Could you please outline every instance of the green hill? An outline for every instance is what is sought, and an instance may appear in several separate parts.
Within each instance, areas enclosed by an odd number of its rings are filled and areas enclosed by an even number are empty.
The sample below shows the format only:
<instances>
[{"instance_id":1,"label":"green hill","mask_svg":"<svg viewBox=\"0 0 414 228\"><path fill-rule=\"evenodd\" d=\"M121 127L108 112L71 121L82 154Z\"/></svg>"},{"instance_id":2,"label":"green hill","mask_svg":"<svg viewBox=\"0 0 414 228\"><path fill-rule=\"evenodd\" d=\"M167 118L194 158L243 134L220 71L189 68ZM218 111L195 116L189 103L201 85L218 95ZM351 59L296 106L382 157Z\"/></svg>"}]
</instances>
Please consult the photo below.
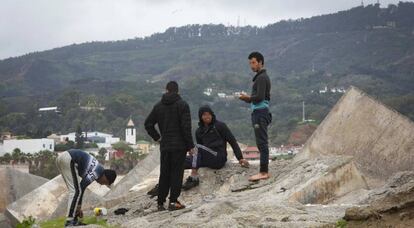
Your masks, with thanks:
<instances>
[{"instance_id":1,"label":"green hill","mask_svg":"<svg viewBox=\"0 0 414 228\"><path fill-rule=\"evenodd\" d=\"M191 25L168 29L164 32L144 38L110 42L94 42L72 45L0 61L0 131L9 130L16 134L23 134L33 137L45 136L51 132L75 131L79 124L85 129L111 132L122 137L128 117L132 116L138 126L139 138L148 139L143 129L143 121L154 103L159 99L167 80L178 80L181 87L181 95L190 102L195 128L197 119L197 109L201 104L210 103L220 119L226 121L239 139L245 142L253 142L248 106L236 100L223 100L216 97L217 92L231 93L242 90L250 91L252 73L248 67L247 56L251 51L261 51L265 56L265 63L272 81L272 110L274 122L270 131L272 143L285 143L301 120L302 100L307 104L307 118L321 121L341 94L337 93L318 94L323 88L346 88L353 84L414 120L414 3L401 3L383 8L378 5L358 7L332 14L303 19L283 21L263 27L227 27L223 25ZM39 107L57 105L63 112L59 115L53 114L40 115L37 111ZM104 111L84 111L80 106L105 107ZM213 96L207 96L202 93L207 86L213 88Z\"/></svg>"}]
</instances>

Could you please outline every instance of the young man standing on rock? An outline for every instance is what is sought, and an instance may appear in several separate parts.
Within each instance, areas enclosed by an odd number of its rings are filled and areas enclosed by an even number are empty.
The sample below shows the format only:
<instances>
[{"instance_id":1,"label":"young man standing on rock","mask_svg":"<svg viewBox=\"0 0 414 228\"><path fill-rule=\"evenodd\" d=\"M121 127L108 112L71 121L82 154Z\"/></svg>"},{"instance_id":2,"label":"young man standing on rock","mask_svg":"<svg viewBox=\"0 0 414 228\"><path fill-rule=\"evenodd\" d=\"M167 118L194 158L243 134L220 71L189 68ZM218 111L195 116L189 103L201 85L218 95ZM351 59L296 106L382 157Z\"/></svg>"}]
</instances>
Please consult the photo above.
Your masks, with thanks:
<instances>
[{"instance_id":1,"label":"young man standing on rock","mask_svg":"<svg viewBox=\"0 0 414 228\"><path fill-rule=\"evenodd\" d=\"M178 85L175 81L170 81L166 87L166 92L162 97L161 101L156 104L145 121L145 128L148 133L155 141L160 142L161 159L158 196L158 210L165 210L164 205L168 193L170 193L168 210L178 210L186 207L177 200L181 193L182 182L184 171L184 164L187 152L194 153L194 145L191 132L191 117L189 105L182 99L178 93L179 90ZM160 132L154 128L157 124Z\"/></svg>"},{"instance_id":2,"label":"young man standing on rock","mask_svg":"<svg viewBox=\"0 0 414 228\"><path fill-rule=\"evenodd\" d=\"M269 110L271 83L264 67L264 58L262 54L258 52L252 52L248 57L251 70L256 73L253 79L253 83L251 95L243 94L240 95L239 99L251 104L252 112L251 117L257 146L260 152L260 171L258 174L254 175L249 178L250 181L256 181L269 178L268 167L269 159L268 136L268 127L272 120L272 116Z\"/></svg>"},{"instance_id":3,"label":"young man standing on rock","mask_svg":"<svg viewBox=\"0 0 414 228\"><path fill-rule=\"evenodd\" d=\"M78 219L83 217L83 213L81 209L83 195L87 187L94 181L102 185L110 186L115 180L117 176L116 172L114 170L104 169L102 165L91 155L83 151L76 149L71 149L58 155L56 162L57 167L65 182L69 191L67 219L66 220L65 227L77 226L84 225Z\"/></svg>"},{"instance_id":4,"label":"young man standing on rock","mask_svg":"<svg viewBox=\"0 0 414 228\"><path fill-rule=\"evenodd\" d=\"M196 131L197 152L186 157L185 169L192 169L191 176L188 177L183 187L184 190L188 190L199 185L198 169L202 167L206 167L214 169L222 169L227 161L227 142L231 145L233 151L241 166L248 167L249 165L248 161L244 159L237 141L230 130L225 123L218 121L212 109L208 106L202 106L199 110L199 127Z\"/></svg>"}]
</instances>

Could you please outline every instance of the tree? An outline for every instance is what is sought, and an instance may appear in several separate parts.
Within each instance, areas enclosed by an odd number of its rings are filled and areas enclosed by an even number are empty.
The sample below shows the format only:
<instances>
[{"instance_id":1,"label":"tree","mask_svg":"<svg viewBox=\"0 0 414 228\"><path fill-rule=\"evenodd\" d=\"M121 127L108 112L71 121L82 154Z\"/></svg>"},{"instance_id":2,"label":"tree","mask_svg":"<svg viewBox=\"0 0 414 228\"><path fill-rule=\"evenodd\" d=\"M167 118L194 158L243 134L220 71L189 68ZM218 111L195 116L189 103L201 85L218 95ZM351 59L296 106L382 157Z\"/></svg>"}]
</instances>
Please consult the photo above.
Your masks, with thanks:
<instances>
[{"instance_id":1,"label":"tree","mask_svg":"<svg viewBox=\"0 0 414 228\"><path fill-rule=\"evenodd\" d=\"M29 172L36 175L51 179L58 175L58 171L56 167L55 161L58 154L47 150L43 150L45 151L41 151L38 153L34 154L33 158L29 164Z\"/></svg>"},{"instance_id":2,"label":"tree","mask_svg":"<svg viewBox=\"0 0 414 228\"><path fill-rule=\"evenodd\" d=\"M12 157L10 153L5 153L3 157L2 156L2 161L8 164L12 159Z\"/></svg>"},{"instance_id":3,"label":"tree","mask_svg":"<svg viewBox=\"0 0 414 228\"><path fill-rule=\"evenodd\" d=\"M14 162L19 162L20 158L21 158L22 154L21 150L19 148L15 148L12 153L12 158Z\"/></svg>"},{"instance_id":4,"label":"tree","mask_svg":"<svg viewBox=\"0 0 414 228\"><path fill-rule=\"evenodd\" d=\"M106 154L109 152L104 148L100 148L98 152L98 156L96 156L96 157L100 163L104 164L105 162Z\"/></svg>"},{"instance_id":5,"label":"tree","mask_svg":"<svg viewBox=\"0 0 414 228\"><path fill-rule=\"evenodd\" d=\"M81 125L78 125L77 130L75 136L75 148L80 149L82 149L84 146L85 139L83 135L82 130L80 126Z\"/></svg>"},{"instance_id":6,"label":"tree","mask_svg":"<svg viewBox=\"0 0 414 228\"><path fill-rule=\"evenodd\" d=\"M126 142L122 141L120 141L114 144L112 144L113 149L120 151L122 151L126 153L127 152L132 152L133 150L133 148L129 146Z\"/></svg>"}]
</instances>

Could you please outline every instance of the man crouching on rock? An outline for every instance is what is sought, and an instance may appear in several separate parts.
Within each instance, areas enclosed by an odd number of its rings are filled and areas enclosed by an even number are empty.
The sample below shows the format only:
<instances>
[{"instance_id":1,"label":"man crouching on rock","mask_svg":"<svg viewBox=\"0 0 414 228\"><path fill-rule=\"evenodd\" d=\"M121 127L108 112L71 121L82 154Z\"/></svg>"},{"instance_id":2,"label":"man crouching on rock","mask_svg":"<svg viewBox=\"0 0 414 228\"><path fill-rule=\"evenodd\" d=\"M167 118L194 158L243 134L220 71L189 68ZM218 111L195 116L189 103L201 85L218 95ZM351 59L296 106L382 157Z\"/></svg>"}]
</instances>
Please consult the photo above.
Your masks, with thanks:
<instances>
[{"instance_id":1,"label":"man crouching on rock","mask_svg":"<svg viewBox=\"0 0 414 228\"><path fill-rule=\"evenodd\" d=\"M81 209L83 195L87 187L94 181L102 185L110 186L115 180L117 176L116 172L113 170L106 169L91 155L83 151L76 149L71 149L58 155L56 162L57 167L63 178L69 191L69 194L67 210L67 217L65 227L86 225L77 220L83 217L83 213Z\"/></svg>"},{"instance_id":2,"label":"man crouching on rock","mask_svg":"<svg viewBox=\"0 0 414 228\"><path fill-rule=\"evenodd\" d=\"M192 169L191 175L187 179L183 187L184 190L188 190L198 185L199 185L198 169L202 167L206 167L214 169L221 169L227 161L227 142L231 145L235 156L243 167L248 167L249 164L247 160L243 159L242 153L238 144L232 133L225 123L217 120L215 114L209 106L204 106L199 109L199 127L196 131L196 143L197 152L189 155L186 159L185 166L186 169Z\"/></svg>"}]
</instances>

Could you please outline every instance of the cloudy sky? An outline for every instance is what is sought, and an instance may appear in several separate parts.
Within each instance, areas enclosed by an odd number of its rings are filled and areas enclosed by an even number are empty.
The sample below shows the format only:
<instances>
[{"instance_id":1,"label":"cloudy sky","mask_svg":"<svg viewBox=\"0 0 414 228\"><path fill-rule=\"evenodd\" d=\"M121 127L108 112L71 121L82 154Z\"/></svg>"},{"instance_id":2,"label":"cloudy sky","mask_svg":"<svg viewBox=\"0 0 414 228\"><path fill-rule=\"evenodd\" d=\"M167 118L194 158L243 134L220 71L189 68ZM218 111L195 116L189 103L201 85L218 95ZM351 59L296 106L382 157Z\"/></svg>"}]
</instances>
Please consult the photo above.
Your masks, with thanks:
<instances>
[{"instance_id":1,"label":"cloudy sky","mask_svg":"<svg viewBox=\"0 0 414 228\"><path fill-rule=\"evenodd\" d=\"M284 19L293 19L335 12L348 9L361 4L361 0L257 0L253 1L243 0L0 0L0 59L16 56L35 51L40 51L72 44L93 41L119 40L150 35L156 32L161 32L169 27L190 24L196 24L221 23L227 25L237 25L238 21L240 25L252 25L263 26ZM382 6L399 2L391 0L380 0ZM364 0L365 4L375 3L377 0Z\"/></svg>"}]
</instances>

